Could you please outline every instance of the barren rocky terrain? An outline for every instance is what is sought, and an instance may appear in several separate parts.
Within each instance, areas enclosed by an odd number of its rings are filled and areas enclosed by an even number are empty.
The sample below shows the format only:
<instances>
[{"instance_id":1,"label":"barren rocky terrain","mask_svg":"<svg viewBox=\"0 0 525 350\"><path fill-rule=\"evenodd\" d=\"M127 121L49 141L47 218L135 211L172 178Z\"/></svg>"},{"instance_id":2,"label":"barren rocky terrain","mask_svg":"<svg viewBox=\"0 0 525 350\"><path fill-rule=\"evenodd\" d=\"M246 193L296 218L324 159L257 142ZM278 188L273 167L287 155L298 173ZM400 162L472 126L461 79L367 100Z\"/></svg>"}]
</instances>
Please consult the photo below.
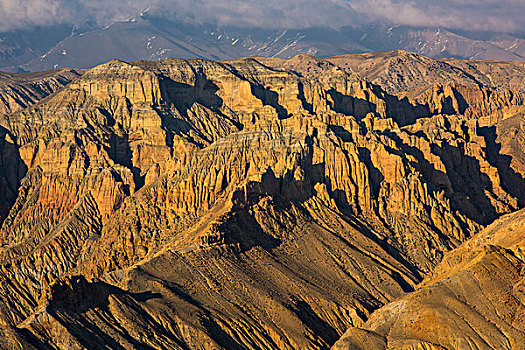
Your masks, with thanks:
<instances>
[{"instance_id":1,"label":"barren rocky terrain","mask_svg":"<svg viewBox=\"0 0 525 350\"><path fill-rule=\"evenodd\" d=\"M402 51L320 58L303 55L287 60L254 57L223 61L169 59L128 63L114 60L84 72L58 71L37 76L1 76L0 96L17 94L14 101L0 97L0 307L1 349L330 349L522 349L525 337L523 279L523 208L525 204L525 123L525 64L493 61L435 60ZM40 93L27 94L28 85Z\"/></svg>"}]
</instances>

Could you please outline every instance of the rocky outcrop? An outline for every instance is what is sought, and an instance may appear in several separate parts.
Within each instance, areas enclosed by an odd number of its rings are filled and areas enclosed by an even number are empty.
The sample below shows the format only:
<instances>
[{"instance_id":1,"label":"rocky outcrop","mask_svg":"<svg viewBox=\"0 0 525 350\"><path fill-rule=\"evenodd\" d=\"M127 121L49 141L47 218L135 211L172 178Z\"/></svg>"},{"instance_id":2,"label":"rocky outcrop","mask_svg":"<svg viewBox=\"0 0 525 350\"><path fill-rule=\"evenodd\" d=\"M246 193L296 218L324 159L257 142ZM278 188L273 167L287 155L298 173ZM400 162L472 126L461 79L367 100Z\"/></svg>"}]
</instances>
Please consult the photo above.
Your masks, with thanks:
<instances>
[{"instance_id":1,"label":"rocky outcrop","mask_svg":"<svg viewBox=\"0 0 525 350\"><path fill-rule=\"evenodd\" d=\"M499 217L522 207L525 193L515 182L522 175L521 146L508 134L522 135L519 112L502 115L491 105L497 101L518 111L523 104L519 94L483 86L471 96L454 80L408 98L387 90L331 63L319 65L319 72L304 74L295 69L274 69L265 61L250 58L225 62L171 59L157 62L109 62L93 69L37 105L0 119L2 130L1 156L3 183L1 194L4 204L0 240L0 318L19 349L28 344L58 348L98 348L103 344L126 348L329 348L349 326L361 327L373 311L412 290L452 250Z\"/></svg>"}]
</instances>

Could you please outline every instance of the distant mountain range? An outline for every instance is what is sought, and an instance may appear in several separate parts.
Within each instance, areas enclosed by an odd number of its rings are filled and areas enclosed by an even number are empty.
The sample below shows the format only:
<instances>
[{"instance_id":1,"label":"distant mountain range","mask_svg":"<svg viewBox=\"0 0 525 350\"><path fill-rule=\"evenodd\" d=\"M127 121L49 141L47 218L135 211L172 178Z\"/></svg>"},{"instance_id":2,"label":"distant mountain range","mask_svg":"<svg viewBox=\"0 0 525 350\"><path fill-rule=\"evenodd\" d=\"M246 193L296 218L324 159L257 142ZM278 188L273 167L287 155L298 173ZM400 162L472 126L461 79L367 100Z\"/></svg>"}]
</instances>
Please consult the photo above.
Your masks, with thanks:
<instances>
[{"instance_id":1,"label":"distant mountain range","mask_svg":"<svg viewBox=\"0 0 525 350\"><path fill-rule=\"evenodd\" d=\"M298 54L307 54L324 57L352 53L360 53L401 49L434 58L490 59L512 61L525 61L525 39L507 34L489 33L460 33L438 28L419 28L398 26L376 25L360 28L347 27L337 30L326 28L314 28L299 30L278 30L226 27L170 21L145 14L101 28L92 24L81 27L57 26L0 34L0 70L20 72L25 71L38 71L59 68L89 68L115 58L127 61L164 59L169 57L190 58L202 58L220 60L246 56L261 56L290 58Z\"/></svg>"}]
</instances>

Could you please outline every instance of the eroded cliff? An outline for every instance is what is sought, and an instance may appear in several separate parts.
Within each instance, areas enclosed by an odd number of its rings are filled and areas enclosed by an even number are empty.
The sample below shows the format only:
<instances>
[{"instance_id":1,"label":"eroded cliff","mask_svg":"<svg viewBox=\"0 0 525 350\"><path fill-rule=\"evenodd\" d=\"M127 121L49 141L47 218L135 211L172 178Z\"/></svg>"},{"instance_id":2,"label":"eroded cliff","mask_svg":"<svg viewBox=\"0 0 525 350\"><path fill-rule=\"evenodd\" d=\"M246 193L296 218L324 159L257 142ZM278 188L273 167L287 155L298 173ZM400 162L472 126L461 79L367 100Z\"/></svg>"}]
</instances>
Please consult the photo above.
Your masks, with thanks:
<instances>
[{"instance_id":1,"label":"eroded cliff","mask_svg":"<svg viewBox=\"0 0 525 350\"><path fill-rule=\"evenodd\" d=\"M440 82L407 98L337 66L323 64L318 72L303 74L294 69L272 68L254 58L222 62L169 59L164 61L128 63L114 60L88 71L65 88L26 110L2 117L0 194L6 198L0 231L0 324L6 335L0 346L71 348L280 348L329 348L349 326L361 327L374 310L410 291L441 261L444 254L456 247L502 215L523 207L525 193L522 178L524 168L521 144L523 99L520 89L479 85L462 88L462 81Z\"/></svg>"}]
</instances>

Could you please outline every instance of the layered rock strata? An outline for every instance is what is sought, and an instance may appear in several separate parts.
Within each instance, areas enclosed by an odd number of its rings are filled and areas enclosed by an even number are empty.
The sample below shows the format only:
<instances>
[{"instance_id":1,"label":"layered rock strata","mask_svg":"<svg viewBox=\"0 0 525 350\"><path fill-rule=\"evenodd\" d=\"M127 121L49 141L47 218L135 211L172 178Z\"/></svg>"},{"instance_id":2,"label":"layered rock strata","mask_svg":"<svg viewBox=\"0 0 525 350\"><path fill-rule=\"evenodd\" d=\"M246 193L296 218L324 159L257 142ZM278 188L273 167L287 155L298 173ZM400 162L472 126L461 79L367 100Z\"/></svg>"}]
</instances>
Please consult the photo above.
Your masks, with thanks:
<instances>
[{"instance_id":1,"label":"layered rock strata","mask_svg":"<svg viewBox=\"0 0 525 350\"><path fill-rule=\"evenodd\" d=\"M32 107L1 118L0 196L5 204L0 214L0 323L5 335L1 347L102 348L298 348L327 349L350 327L362 327L373 311L410 291L441 261L445 253L455 248L502 215L524 207L523 158L519 140L522 136L522 91L488 86L464 89L457 80L438 84L408 99L347 70L328 65L309 75L250 59L221 62L170 59L165 61L128 63L114 60L88 71L61 90Z\"/></svg>"}]
</instances>

